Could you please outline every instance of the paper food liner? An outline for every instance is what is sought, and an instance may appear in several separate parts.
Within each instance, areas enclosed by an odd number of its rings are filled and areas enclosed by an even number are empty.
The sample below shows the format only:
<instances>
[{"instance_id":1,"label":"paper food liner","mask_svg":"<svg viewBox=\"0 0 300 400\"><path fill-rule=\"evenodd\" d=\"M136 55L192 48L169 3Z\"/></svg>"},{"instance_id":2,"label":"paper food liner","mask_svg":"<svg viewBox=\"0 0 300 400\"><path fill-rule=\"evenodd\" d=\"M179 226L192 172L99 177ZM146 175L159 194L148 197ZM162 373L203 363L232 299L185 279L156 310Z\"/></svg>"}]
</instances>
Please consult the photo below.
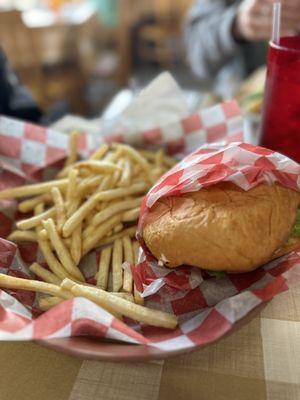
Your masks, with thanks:
<instances>
[{"instance_id":1,"label":"paper food liner","mask_svg":"<svg viewBox=\"0 0 300 400\"><path fill-rule=\"evenodd\" d=\"M293 252L288 256L249 273L221 279L202 280L198 272L187 267L172 271L157 269L155 265L147 263L139 279L147 287L156 285L160 290L155 290L155 294L146 297L146 305L176 313L179 317L179 327L174 330L152 327L126 319L119 321L102 308L84 298L67 300L41 315L36 305L37 294L23 290L9 291L0 290L0 340L33 340L85 335L104 337L132 343L147 344L167 351L189 348L210 343L218 339L233 328L236 322L257 306L300 281L300 252ZM82 134L80 138L81 157L86 157L103 141L121 141L148 148L163 147L171 154L178 156L194 150L203 144L223 140L225 144L242 139L242 121L236 102L228 102L190 116L171 124L142 132L120 133L104 137ZM66 156L69 137L58 132L0 116L0 189L17 186L27 181L40 180L52 178ZM229 145L223 162L226 167L221 178L239 176L241 180L247 167L243 155L248 153L250 161L248 178L250 184L268 175L271 180L275 177L287 186L299 189L299 166L283 157L244 145ZM27 268L33 261L44 262L35 243L15 244L0 238L0 273L26 278L33 277ZM0 237L5 238L13 228L14 221L22 216L17 212L16 202L12 200L1 201L0 218ZM88 281L95 275L101 251L93 251L85 257L80 266ZM211 181L220 179L219 160L221 156L209 160L208 152L216 152L214 145L206 152L205 168L210 166ZM165 187L168 174L150 192L157 197L158 190ZM200 157L196 153L187 158L178 168L194 163ZM240 165L243 161L245 165L242 171L237 171L233 164ZM204 184L205 180L201 173L197 178L200 184ZM152 195L147 197L146 206L152 201ZM181 184L172 190L185 190ZM162 189L158 196L168 193Z\"/></svg>"}]
</instances>

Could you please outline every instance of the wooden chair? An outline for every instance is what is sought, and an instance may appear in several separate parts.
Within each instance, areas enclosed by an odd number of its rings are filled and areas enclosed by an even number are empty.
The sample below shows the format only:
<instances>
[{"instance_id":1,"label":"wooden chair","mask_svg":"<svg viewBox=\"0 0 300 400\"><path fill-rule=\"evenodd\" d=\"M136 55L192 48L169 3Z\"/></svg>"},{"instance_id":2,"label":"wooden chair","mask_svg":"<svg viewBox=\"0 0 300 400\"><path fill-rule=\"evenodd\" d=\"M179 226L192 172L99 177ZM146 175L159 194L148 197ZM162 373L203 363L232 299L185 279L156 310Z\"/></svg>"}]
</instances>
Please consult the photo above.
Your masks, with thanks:
<instances>
[{"instance_id":1,"label":"wooden chair","mask_svg":"<svg viewBox=\"0 0 300 400\"><path fill-rule=\"evenodd\" d=\"M140 43L138 47L138 53L142 59L149 61L155 61L163 66L168 68L172 62L172 53L170 49L170 41L175 37L177 41L181 33L182 20L187 10L194 0L123 0L119 1L117 38L119 59L120 59L118 74L118 82L120 86L127 85L133 69L133 61L132 59L133 49L136 44L132 40L132 30L139 22L149 16L153 18L155 23L149 24L145 24L139 33Z\"/></svg>"},{"instance_id":2,"label":"wooden chair","mask_svg":"<svg viewBox=\"0 0 300 400\"><path fill-rule=\"evenodd\" d=\"M139 37L139 46L138 50L140 57L144 60L157 62L165 68L169 68L172 64L174 56L174 45L178 46L176 50L180 54L180 47L182 32L182 22L186 12L192 1L190 0L154 0L152 12L153 13L154 23L147 24L140 30Z\"/></svg>"},{"instance_id":3,"label":"wooden chair","mask_svg":"<svg viewBox=\"0 0 300 400\"><path fill-rule=\"evenodd\" d=\"M71 106L72 111L77 112L83 112L85 108L82 92L84 84L84 76L81 72L80 67L76 59L58 60L52 65L45 65L43 55L41 39L39 30L27 28L22 21L21 13L15 10L0 12L0 43L21 80L32 92L41 107L45 109L58 100L62 98L67 98Z\"/></svg>"}]
</instances>

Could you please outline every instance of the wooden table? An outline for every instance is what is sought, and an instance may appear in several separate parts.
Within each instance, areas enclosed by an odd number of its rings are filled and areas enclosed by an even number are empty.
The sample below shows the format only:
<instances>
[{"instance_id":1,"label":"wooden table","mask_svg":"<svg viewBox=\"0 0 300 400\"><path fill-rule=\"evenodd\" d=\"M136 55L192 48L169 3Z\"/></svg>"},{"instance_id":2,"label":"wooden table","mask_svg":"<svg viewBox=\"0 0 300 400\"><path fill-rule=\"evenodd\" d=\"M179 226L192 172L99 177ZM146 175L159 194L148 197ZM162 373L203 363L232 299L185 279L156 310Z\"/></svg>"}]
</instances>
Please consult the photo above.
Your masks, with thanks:
<instances>
[{"instance_id":1,"label":"wooden table","mask_svg":"<svg viewBox=\"0 0 300 400\"><path fill-rule=\"evenodd\" d=\"M51 351L32 343L0 343L0 399L25 400L140 400L228 400L300 400L300 286L277 297L263 310L260 316L234 334L214 345L196 352L164 361L136 364L84 361Z\"/></svg>"}]
</instances>

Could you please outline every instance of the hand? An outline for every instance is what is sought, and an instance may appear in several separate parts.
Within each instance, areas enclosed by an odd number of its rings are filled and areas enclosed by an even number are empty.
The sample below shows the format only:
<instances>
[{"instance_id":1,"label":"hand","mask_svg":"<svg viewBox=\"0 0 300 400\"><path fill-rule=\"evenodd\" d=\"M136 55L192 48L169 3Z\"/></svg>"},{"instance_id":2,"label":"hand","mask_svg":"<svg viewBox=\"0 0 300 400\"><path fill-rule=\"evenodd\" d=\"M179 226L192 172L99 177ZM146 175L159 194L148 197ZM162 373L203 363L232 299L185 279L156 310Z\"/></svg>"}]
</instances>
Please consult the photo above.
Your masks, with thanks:
<instances>
[{"instance_id":1,"label":"hand","mask_svg":"<svg viewBox=\"0 0 300 400\"><path fill-rule=\"evenodd\" d=\"M239 40L246 40L250 41L263 40L267 40L271 37L272 27L272 17L274 0L244 0L240 6L234 23L233 30L234 37ZM297 34L300 29L300 4L299 0L282 0L281 32L281 36L285 36Z\"/></svg>"}]
</instances>

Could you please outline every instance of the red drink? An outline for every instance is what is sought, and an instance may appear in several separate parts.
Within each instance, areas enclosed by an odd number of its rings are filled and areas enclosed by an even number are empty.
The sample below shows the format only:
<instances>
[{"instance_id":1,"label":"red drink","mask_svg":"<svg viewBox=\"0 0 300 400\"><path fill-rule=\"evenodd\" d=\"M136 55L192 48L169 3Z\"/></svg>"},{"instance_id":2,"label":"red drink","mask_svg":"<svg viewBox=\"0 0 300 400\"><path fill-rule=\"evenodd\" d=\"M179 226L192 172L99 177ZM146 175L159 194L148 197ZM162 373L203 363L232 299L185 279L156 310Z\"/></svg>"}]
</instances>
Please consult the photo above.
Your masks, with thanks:
<instances>
[{"instance_id":1,"label":"red drink","mask_svg":"<svg viewBox=\"0 0 300 400\"><path fill-rule=\"evenodd\" d=\"M261 132L261 145L282 153L299 162L300 162L300 36L298 37L289 37L281 38L279 46L271 42L268 57L268 68L262 119Z\"/></svg>"}]
</instances>

